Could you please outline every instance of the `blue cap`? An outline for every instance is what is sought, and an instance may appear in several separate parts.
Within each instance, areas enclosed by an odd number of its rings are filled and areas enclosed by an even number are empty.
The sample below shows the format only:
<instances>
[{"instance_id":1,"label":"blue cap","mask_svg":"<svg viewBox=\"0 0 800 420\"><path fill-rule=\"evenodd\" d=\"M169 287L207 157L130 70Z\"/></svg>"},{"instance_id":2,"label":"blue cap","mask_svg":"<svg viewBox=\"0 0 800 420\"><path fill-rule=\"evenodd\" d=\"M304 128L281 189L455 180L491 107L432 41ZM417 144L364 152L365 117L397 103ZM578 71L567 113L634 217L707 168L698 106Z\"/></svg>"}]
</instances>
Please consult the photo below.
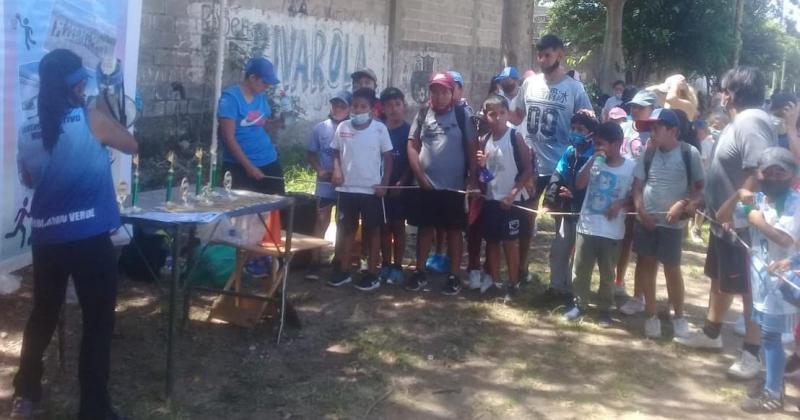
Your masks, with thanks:
<instances>
[{"instance_id":1,"label":"blue cap","mask_svg":"<svg viewBox=\"0 0 800 420\"><path fill-rule=\"evenodd\" d=\"M263 57L257 57L249 60L245 68L245 76L255 75L261 78L264 83L271 85L276 85L280 83L280 81L276 76L273 64L267 59Z\"/></svg>"},{"instance_id":2,"label":"blue cap","mask_svg":"<svg viewBox=\"0 0 800 420\"><path fill-rule=\"evenodd\" d=\"M82 81L88 79L90 76L88 72L85 67L81 66L80 67L64 77L65 83L71 88L75 86Z\"/></svg>"},{"instance_id":3,"label":"blue cap","mask_svg":"<svg viewBox=\"0 0 800 420\"><path fill-rule=\"evenodd\" d=\"M517 68L512 66L513 67L506 67L494 78L499 81L509 78L515 80L519 80L520 76L519 72Z\"/></svg>"},{"instance_id":4,"label":"blue cap","mask_svg":"<svg viewBox=\"0 0 800 420\"><path fill-rule=\"evenodd\" d=\"M450 70L452 71L448 71L448 72L451 76L454 82L458 84L459 86L463 88L464 86L464 80L462 76L459 72Z\"/></svg>"},{"instance_id":5,"label":"blue cap","mask_svg":"<svg viewBox=\"0 0 800 420\"><path fill-rule=\"evenodd\" d=\"M658 100L654 92L644 89L636 93L632 99L627 104L633 104L645 107L650 106L648 107L657 107Z\"/></svg>"},{"instance_id":6,"label":"blue cap","mask_svg":"<svg viewBox=\"0 0 800 420\"><path fill-rule=\"evenodd\" d=\"M673 109L659 108L654 111L648 119L640 120L636 120L634 123L634 128L640 132L648 132L652 130L652 127L655 123L660 122L671 127L680 127L680 119Z\"/></svg>"},{"instance_id":7,"label":"blue cap","mask_svg":"<svg viewBox=\"0 0 800 420\"><path fill-rule=\"evenodd\" d=\"M337 92L334 96L330 98L329 102L333 102L337 100L340 101L344 102L348 106L352 104L352 94L347 90L342 90Z\"/></svg>"}]
</instances>

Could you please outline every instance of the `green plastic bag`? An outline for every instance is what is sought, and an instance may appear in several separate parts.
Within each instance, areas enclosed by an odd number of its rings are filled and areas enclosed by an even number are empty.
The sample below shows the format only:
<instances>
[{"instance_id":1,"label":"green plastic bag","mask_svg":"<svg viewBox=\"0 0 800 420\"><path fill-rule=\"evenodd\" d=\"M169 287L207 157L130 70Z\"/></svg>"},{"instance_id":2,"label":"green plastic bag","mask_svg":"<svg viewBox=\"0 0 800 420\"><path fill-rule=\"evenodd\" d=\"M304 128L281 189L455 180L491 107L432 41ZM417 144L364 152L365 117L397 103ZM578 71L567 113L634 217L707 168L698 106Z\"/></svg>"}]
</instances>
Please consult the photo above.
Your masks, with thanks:
<instances>
[{"instance_id":1,"label":"green plastic bag","mask_svg":"<svg viewBox=\"0 0 800 420\"><path fill-rule=\"evenodd\" d=\"M209 246L200 254L203 248L202 246L196 247L193 251L193 258L196 263L196 265L190 276L189 280L192 285L219 289L223 289L235 268L236 260L236 248L225 245L214 244Z\"/></svg>"}]
</instances>

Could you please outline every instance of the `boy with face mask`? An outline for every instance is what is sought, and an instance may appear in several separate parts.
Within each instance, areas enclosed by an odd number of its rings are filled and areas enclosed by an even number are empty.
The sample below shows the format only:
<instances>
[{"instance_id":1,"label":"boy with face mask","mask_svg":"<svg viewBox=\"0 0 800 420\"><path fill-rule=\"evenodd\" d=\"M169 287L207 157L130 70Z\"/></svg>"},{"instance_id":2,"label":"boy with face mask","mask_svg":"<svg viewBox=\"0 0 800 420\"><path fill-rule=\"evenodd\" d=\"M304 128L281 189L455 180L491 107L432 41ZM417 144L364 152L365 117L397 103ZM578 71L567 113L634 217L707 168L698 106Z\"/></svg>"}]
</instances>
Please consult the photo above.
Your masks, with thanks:
<instances>
[{"instance_id":1,"label":"boy with face mask","mask_svg":"<svg viewBox=\"0 0 800 420\"><path fill-rule=\"evenodd\" d=\"M785 300L781 291L782 281L768 271L768 264L790 258L795 251L794 244L800 237L800 193L791 189L796 177L798 166L791 153L784 148L773 147L765 150L759 160L757 174L759 192L754 193L744 188L739 190L721 206L716 215L720 222L731 224L736 228L745 223L749 229L751 247L750 252L750 286L752 291L753 319L761 328L761 338L766 364L766 374L763 386L751 389L741 407L746 412L770 412L779 410L783 407L784 386L783 382L785 357L781 337L781 333L791 333L798 319L796 307Z\"/></svg>"},{"instance_id":2,"label":"boy with face mask","mask_svg":"<svg viewBox=\"0 0 800 420\"><path fill-rule=\"evenodd\" d=\"M592 138L599 124L597 120L585 114L575 114L571 120L570 144L559 161L544 194L543 211L570 212L580 212L582 207L586 188L577 188L576 184L578 172L594 153ZM550 285L543 296L543 300L569 304L573 301L571 284L572 270L572 252L575 244L577 220L577 216L555 216L556 235L551 245L549 258L550 270Z\"/></svg>"},{"instance_id":3,"label":"boy with face mask","mask_svg":"<svg viewBox=\"0 0 800 420\"><path fill-rule=\"evenodd\" d=\"M386 222L383 201L393 166L392 143L387 127L382 123L373 119L371 111L374 104L375 92L368 88L361 88L353 94L350 119L339 124L330 147L335 150L332 182L337 188L339 195L337 207L338 227L342 244L337 248L340 253L338 270L335 270L328 284L335 287L341 286L352 281L349 271L351 253L356 230L360 221L364 232L363 236L368 248L368 270L354 287L363 291L374 290L380 286L380 281L377 276L377 267L379 248L379 226Z\"/></svg>"}]
</instances>

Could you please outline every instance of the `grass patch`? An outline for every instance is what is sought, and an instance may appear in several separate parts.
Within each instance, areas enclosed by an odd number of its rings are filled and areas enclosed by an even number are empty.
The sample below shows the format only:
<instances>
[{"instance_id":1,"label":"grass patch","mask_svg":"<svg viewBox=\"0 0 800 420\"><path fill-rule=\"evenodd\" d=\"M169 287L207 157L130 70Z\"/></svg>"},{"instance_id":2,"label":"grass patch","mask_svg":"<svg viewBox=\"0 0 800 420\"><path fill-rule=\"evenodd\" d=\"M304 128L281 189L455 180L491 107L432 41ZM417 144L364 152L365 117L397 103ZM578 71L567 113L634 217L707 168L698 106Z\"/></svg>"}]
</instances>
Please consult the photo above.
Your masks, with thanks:
<instances>
[{"instance_id":1,"label":"grass patch","mask_svg":"<svg viewBox=\"0 0 800 420\"><path fill-rule=\"evenodd\" d=\"M280 160L283 168L286 190L292 192L299 192L313 194L315 187L316 177L316 173L307 161L307 152L305 148L299 145L288 145L279 147Z\"/></svg>"}]
</instances>

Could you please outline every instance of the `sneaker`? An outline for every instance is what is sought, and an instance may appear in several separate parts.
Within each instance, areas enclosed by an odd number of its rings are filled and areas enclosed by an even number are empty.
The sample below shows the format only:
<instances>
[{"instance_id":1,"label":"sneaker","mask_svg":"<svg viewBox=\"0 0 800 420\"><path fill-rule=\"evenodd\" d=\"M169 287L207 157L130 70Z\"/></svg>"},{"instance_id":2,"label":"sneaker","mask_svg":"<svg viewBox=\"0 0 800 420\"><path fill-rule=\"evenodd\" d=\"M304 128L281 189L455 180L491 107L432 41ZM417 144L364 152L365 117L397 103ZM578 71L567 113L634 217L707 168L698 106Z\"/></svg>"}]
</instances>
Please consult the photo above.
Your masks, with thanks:
<instances>
[{"instance_id":1,"label":"sneaker","mask_svg":"<svg viewBox=\"0 0 800 420\"><path fill-rule=\"evenodd\" d=\"M34 405L32 401L28 399L20 397L16 397L13 401L11 410L10 414L10 418L15 419L32 419L34 410Z\"/></svg>"},{"instance_id":2,"label":"sneaker","mask_svg":"<svg viewBox=\"0 0 800 420\"><path fill-rule=\"evenodd\" d=\"M480 270L470 270L468 276L468 288L472 290L481 289L481 284L482 275Z\"/></svg>"},{"instance_id":3,"label":"sneaker","mask_svg":"<svg viewBox=\"0 0 800 420\"><path fill-rule=\"evenodd\" d=\"M519 286L516 284L511 285L509 282L505 288L505 294L503 299L504 303L509 303L514 301L517 295L518 289L519 291Z\"/></svg>"},{"instance_id":4,"label":"sneaker","mask_svg":"<svg viewBox=\"0 0 800 420\"><path fill-rule=\"evenodd\" d=\"M743 411L750 413L768 413L782 411L784 403L782 394L777 396L763 389L759 396L752 398L747 398L740 406Z\"/></svg>"},{"instance_id":5,"label":"sneaker","mask_svg":"<svg viewBox=\"0 0 800 420\"><path fill-rule=\"evenodd\" d=\"M423 289L427 285L427 281L425 273L417 271L411 276L405 286L405 289L411 291L419 291Z\"/></svg>"},{"instance_id":6,"label":"sneaker","mask_svg":"<svg viewBox=\"0 0 800 420\"><path fill-rule=\"evenodd\" d=\"M494 286L495 286L495 282L489 274L484 274L481 278L479 286L480 292L481 294L485 293Z\"/></svg>"},{"instance_id":7,"label":"sneaker","mask_svg":"<svg viewBox=\"0 0 800 420\"><path fill-rule=\"evenodd\" d=\"M621 282L617 283L615 281L614 288L614 296L617 297L624 297L622 298L629 297L629 296L626 291L625 285Z\"/></svg>"},{"instance_id":8,"label":"sneaker","mask_svg":"<svg viewBox=\"0 0 800 420\"><path fill-rule=\"evenodd\" d=\"M739 336L744 336L746 332L744 316L740 315L737 319L734 325L734 333Z\"/></svg>"},{"instance_id":9,"label":"sneaker","mask_svg":"<svg viewBox=\"0 0 800 420\"><path fill-rule=\"evenodd\" d=\"M357 289L363 291L371 291L376 289L380 287L381 283L380 279L372 273L367 272L362 275L360 280L353 286Z\"/></svg>"},{"instance_id":10,"label":"sneaker","mask_svg":"<svg viewBox=\"0 0 800 420\"><path fill-rule=\"evenodd\" d=\"M386 281L388 282L391 276L391 273L392 269L390 265L391 264L383 264L380 270L379 269L378 278L382 281Z\"/></svg>"},{"instance_id":11,"label":"sneaker","mask_svg":"<svg viewBox=\"0 0 800 420\"><path fill-rule=\"evenodd\" d=\"M605 310L607 311L601 311L598 318L598 325L602 328L610 328L613 324L613 320L611 316L609 311Z\"/></svg>"},{"instance_id":12,"label":"sneaker","mask_svg":"<svg viewBox=\"0 0 800 420\"><path fill-rule=\"evenodd\" d=\"M645 337L650 338L661 338L661 323L659 317L655 316L650 317L645 320L644 329L644 333Z\"/></svg>"},{"instance_id":13,"label":"sneaker","mask_svg":"<svg viewBox=\"0 0 800 420\"><path fill-rule=\"evenodd\" d=\"M760 373L761 365L759 358L753 355L749 351L743 350L741 352L740 358L733 363L727 371L727 374L732 377L738 379L747 380L755 378Z\"/></svg>"},{"instance_id":14,"label":"sneaker","mask_svg":"<svg viewBox=\"0 0 800 420\"><path fill-rule=\"evenodd\" d=\"M519 284L523 285L525 284L529 284L533 282L533 277L529 272L529 270L527 264L525 264L520 266L518 280L519 278Z\"/></svg>"},{"instance_id":15,"label":"sneaker","mask_svg":"<svg viewBox=\"0 0 800 420\"><path fill-rule=\"evenodd\" d=\"M753 384L748 388L746 395L749 398L757 398L765 391L764 386L765 388L765 378L761 377Z\"/></svg>"},{"instance_id":16,"label":"sneaker","mask_svg":"<svg viewBox=\"0 0 800 420\"><path fill-rule=\"evenodd\" d=\"M565 311L562 318L566 321L576 321L579 317L583 315L583 311L580 309L579 305L574 304Z\"/></svg>"},{"instance_id":17,"label":"sneaker","mask_svg":"<svg viewBox=\"0 0 800 420\"><path fill-rule=\"evenodd\" d=\"M345 271L346 272L334 272L331 277L327 282L328 285L334 287L339 287L351 282L352 280L350 273Z\"/></svg>"},{"instance_id":18,"label":"sneaker","mask_svg":"<svg viewBox=\"0 0 800 420\"><path fill-rule=\"evenodd\" d=\"M390 274L387 280L387 284L396 285L401 285L405 283L405 278L404 278L402 266L398 264L395 264L390 267Z\"/></svg>"},{"instance_id":19,"label":"sneaker","mask_svg":"<svg viewBox=\"0 0 800 420\"><path fill-rule=\"evenodd\" d=\"M675 337L673 341L679 344L689 347L699 349L716 349L714 350L722 349L723 345L721 335L714 339L708 337L702 330L689 333L684 337Z\"/></svg>"},{"instance_id":20,"label":"sneaker","mask_svg":"<svg viewBox=\"0 0 800 420\"><path fill-rule=\"evenodd\" d=\"M683 317L677 317L672 320L673 330L673 337L686 337L689 333L689 325L687 320Z\"/></svg>"},{"instance_id":21,"label":"sneaker","mask_svg":"<svg viewBox=\"0 0 800 420\"><path fill-rule=\"evenodd\" d=\"M453 274L448 274L446 283L444 287L441 291L442 294L448 296L454 296L459 294L461 290L461 284L460 280L457 275Z\"/></svg>"},{"instance_id":22,"label":"sneaker","mask_svg":"<svg viewBox=\"0 0 800 420\"><path fill-rule=\"evenodd\" d=\"M623 305L619 307L619 311L625 315L630 316L634 315L641 312L644 312L645 308L644 300L642 296L634 296L626 301Z\"/></svg>"},{"instance_id":23,"label":"sneaker","mask_svg":"<svg viewBox=\"0 0 800 420\"><path fill-rule=\"evenodd\" d=\"M787 377L794 376L800 373L800 357L794 352L786 361L784 375Z\"/></svg>"}]
</instances>

